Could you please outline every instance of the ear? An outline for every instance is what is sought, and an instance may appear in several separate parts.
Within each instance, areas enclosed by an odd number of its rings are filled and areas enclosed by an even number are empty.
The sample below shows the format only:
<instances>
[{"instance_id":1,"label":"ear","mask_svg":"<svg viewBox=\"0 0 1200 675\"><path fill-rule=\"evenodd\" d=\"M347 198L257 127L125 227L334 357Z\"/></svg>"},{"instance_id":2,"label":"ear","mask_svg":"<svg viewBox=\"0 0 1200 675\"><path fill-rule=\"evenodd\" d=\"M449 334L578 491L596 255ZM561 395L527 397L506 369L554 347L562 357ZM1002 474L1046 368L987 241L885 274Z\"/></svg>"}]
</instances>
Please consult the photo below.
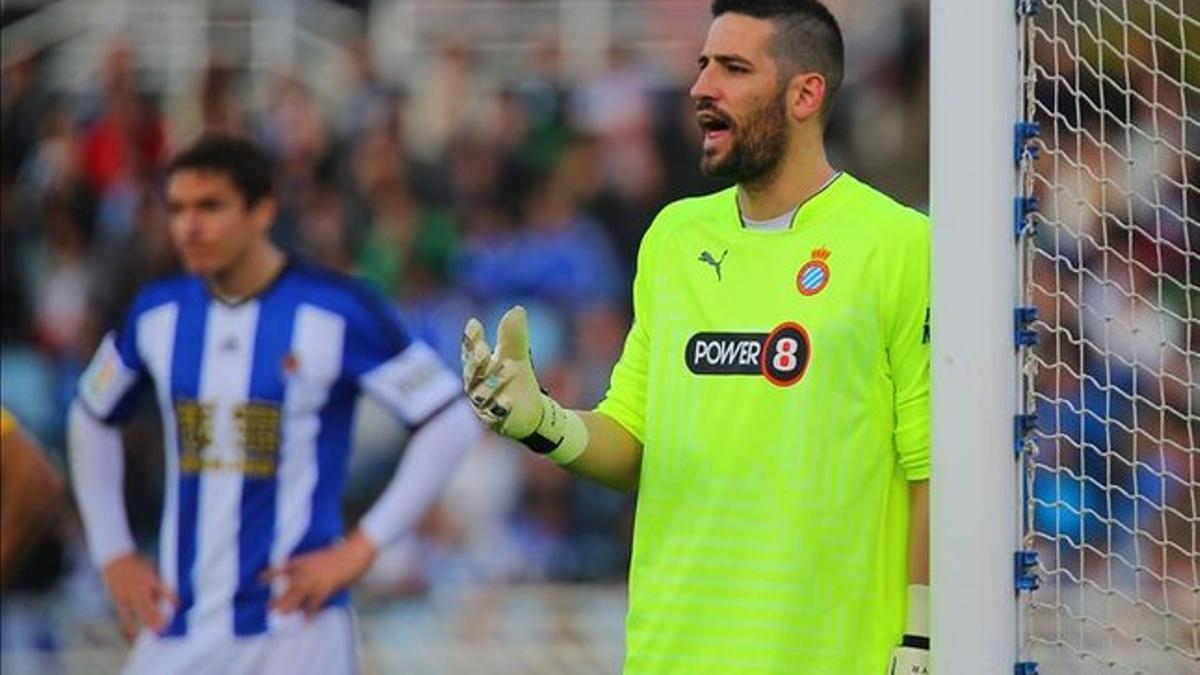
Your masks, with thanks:
<instances>
[{"instance_id":1,"label":"ear","mask_svg":"<svg viewBox=\"0 0 1200 675\"><path fill-rule=\"evenodd\" d=\"M826 82L824 76L817 72L803 72L793 76L788 85L787 102L789 114L798 122L802 122L819 117L826 98Z\"/></svg>"},{"instance_id":2,"label":"ear","mask_svg":"<svg viewBox=\"0 0 1200 675\"><path fill-rule=\"evenodd\" d=\"M255 228L261 232L265 232L269 231L277 215L277 204L274 198L268 196L260 199L251 209L251 218Z\"/></svg>"}]
</instances>

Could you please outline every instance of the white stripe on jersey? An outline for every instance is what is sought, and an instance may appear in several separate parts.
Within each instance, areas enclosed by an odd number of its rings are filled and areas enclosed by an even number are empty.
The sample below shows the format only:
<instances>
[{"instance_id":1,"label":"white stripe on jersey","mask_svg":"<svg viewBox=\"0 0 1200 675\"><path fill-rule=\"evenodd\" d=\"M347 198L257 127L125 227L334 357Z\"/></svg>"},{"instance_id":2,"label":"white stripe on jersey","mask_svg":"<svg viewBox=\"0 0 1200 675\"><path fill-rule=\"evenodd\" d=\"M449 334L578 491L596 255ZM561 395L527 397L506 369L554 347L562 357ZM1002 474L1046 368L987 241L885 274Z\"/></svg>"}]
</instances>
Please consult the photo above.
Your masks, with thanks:
<instances>
[{"instance_id":1,"label":"white stripe on jersey","mask_svg":"<svg viewBox=\"0 0 1200 675\"><path fill-rule=\"evenodd\" d=\"M189 616L189 624L198 627L221 627L227 632L233 625L233 600L239 581L239 529L243 480L242 465L245 459L236 423L235 409L248 400L259 307L257 300L234 306L213 301L209 304L201 366L198 399L212 406L211 444L204 454L204 462L220 462L218 468L205 468L200 471L199 500L196 528L196 559L193 569L195 604Z\"/></svg>"},{"instance_id":2,"label":"white stripe on jersey","mask_svg":"<svg viewBox=\"0 0 1200 675\"><path fill-rule=\"evenodd\" d=\"M174 591L178 591L177 565L178 477L178 439L171 393L171 354L174 343L179 309L178 304L170 303L150 310L141 316L136 323L138 351L156 387L156 395L164 429L164 503L160 527L159 566L161 581Z\"/></svg>"},{"instance_id":3,"label":"white stripe on jersey","mask_svg":"<svg viewBox=\"0 0 1200 675\"><path fill-rule=\"evenodd\" d=\"M330 389L341 371L346 320L337 314L308 305L297 307L292 336L291 349L296 369L288 378L284 399L284 415L289 422L283 432L277 472L276 505L276 530L270 553L270 563L273 568L284 562L303 537L311 522L312 497L318 478L317 437L320 430L319 414ZM286 630L303 624L303 617L298 612L287 616L272 612L268 616L269 631ZM281 578L274 583L273 594L280 594L287 581Z\"/></svg>"},{"instance_id":4,"label":"white stripe on jersey","mask_svg":"<svg viewBox=\"0 0 1200 675\"><path fill-rule=\"evenodd\" d=\"M414 342L405 350L362 376L362 385L364 389L410 424L421 424L427 417L460 393L461 383L441 362L433 349L423 343Z\"/></svg>"}]
</instances>

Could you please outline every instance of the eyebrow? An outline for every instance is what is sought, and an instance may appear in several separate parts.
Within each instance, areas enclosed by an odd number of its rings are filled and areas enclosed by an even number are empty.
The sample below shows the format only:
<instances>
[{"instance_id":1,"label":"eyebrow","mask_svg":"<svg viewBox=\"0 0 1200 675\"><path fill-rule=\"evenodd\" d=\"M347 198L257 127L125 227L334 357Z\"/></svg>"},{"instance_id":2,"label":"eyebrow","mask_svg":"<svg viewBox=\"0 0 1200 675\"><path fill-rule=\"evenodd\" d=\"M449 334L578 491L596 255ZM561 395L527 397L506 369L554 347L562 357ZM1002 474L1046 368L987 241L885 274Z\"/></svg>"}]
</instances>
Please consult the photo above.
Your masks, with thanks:
<instances>
[{"instance_id":1,"label":"eyebrow","mask_svg":"<svg viewBox=\"0 0 1200 675\"><path fill-rule=\"evenodd\" d=\"M746 58L735 54L718 54L710 56L702 54L698 59L697 63L702 67L709 61L715 61L723 66L738 65L750 68L754 67L753 62Z\"/></svg>"}]
</instances>

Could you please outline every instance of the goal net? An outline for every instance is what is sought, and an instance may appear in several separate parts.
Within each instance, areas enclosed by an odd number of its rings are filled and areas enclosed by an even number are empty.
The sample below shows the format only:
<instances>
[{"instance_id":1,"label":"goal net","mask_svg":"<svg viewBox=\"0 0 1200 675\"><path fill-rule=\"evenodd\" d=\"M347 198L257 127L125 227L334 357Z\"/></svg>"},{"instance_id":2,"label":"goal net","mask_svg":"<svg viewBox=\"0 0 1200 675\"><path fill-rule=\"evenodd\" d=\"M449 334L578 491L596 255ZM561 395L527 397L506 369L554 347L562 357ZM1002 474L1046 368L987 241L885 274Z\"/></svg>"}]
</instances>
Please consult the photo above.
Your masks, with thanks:
<instances>
[{"instance_id":1,"label":"goal net","mask_svg":"<svg viewBox=\"0 0 1200 675\"><path fill-rule=\"evenodd\" d=\"M1039 673L1200 673L1200 109L1200 2L1188 0L1026 0L1020 3L1024 122L1018 125L1014 150L1021 169L1014 219L1023 252L1021 282L1025 305L1038 313L1018 312L1018 342L1024 318L1039 341L1022 349L1024 419L1017 418L1018 449L1022 451L1022 534L1029 577L1021 578L1021 660L1038 663Z\"/></svg>"}]
</instances>

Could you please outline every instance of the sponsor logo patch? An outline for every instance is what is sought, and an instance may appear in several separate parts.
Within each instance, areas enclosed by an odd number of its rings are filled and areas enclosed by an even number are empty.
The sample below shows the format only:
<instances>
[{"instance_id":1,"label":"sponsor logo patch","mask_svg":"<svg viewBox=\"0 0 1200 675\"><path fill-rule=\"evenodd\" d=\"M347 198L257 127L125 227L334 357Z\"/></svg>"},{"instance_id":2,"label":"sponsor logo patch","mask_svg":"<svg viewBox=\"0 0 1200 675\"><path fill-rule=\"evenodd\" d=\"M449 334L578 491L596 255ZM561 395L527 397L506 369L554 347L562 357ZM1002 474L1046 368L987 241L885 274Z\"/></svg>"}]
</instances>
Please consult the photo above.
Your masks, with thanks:
<instances>
[{"instance_id":1,"label":"sponsor logo patch","mask_svg":"<svg viewBox=\"0 0 1200 675\"><path fill-rule=\"evenodd\" d=\"M805 329L797 323L788 322L775 327L770 333L729 333L711 332L697 333L688 340L685 349L685 360L689 370L696 375L759 375L778 386L790 386L800 381L808 368L811 350L809 337Z\"/></svg>"},{"instance_id":2,"label":"sponsor logo patch","mask_svg":"<svg viewBox=\"0 0 1200 675\"><path fill-rule=\"evenodd\" d=\"M111 350L107 350L102 359L97 364L94 370L90 371L87 384L90 396L95 400L108 398L107 394L110 388L114 383L117 372L116 353Z\"/></svg>"}]
</instances>

